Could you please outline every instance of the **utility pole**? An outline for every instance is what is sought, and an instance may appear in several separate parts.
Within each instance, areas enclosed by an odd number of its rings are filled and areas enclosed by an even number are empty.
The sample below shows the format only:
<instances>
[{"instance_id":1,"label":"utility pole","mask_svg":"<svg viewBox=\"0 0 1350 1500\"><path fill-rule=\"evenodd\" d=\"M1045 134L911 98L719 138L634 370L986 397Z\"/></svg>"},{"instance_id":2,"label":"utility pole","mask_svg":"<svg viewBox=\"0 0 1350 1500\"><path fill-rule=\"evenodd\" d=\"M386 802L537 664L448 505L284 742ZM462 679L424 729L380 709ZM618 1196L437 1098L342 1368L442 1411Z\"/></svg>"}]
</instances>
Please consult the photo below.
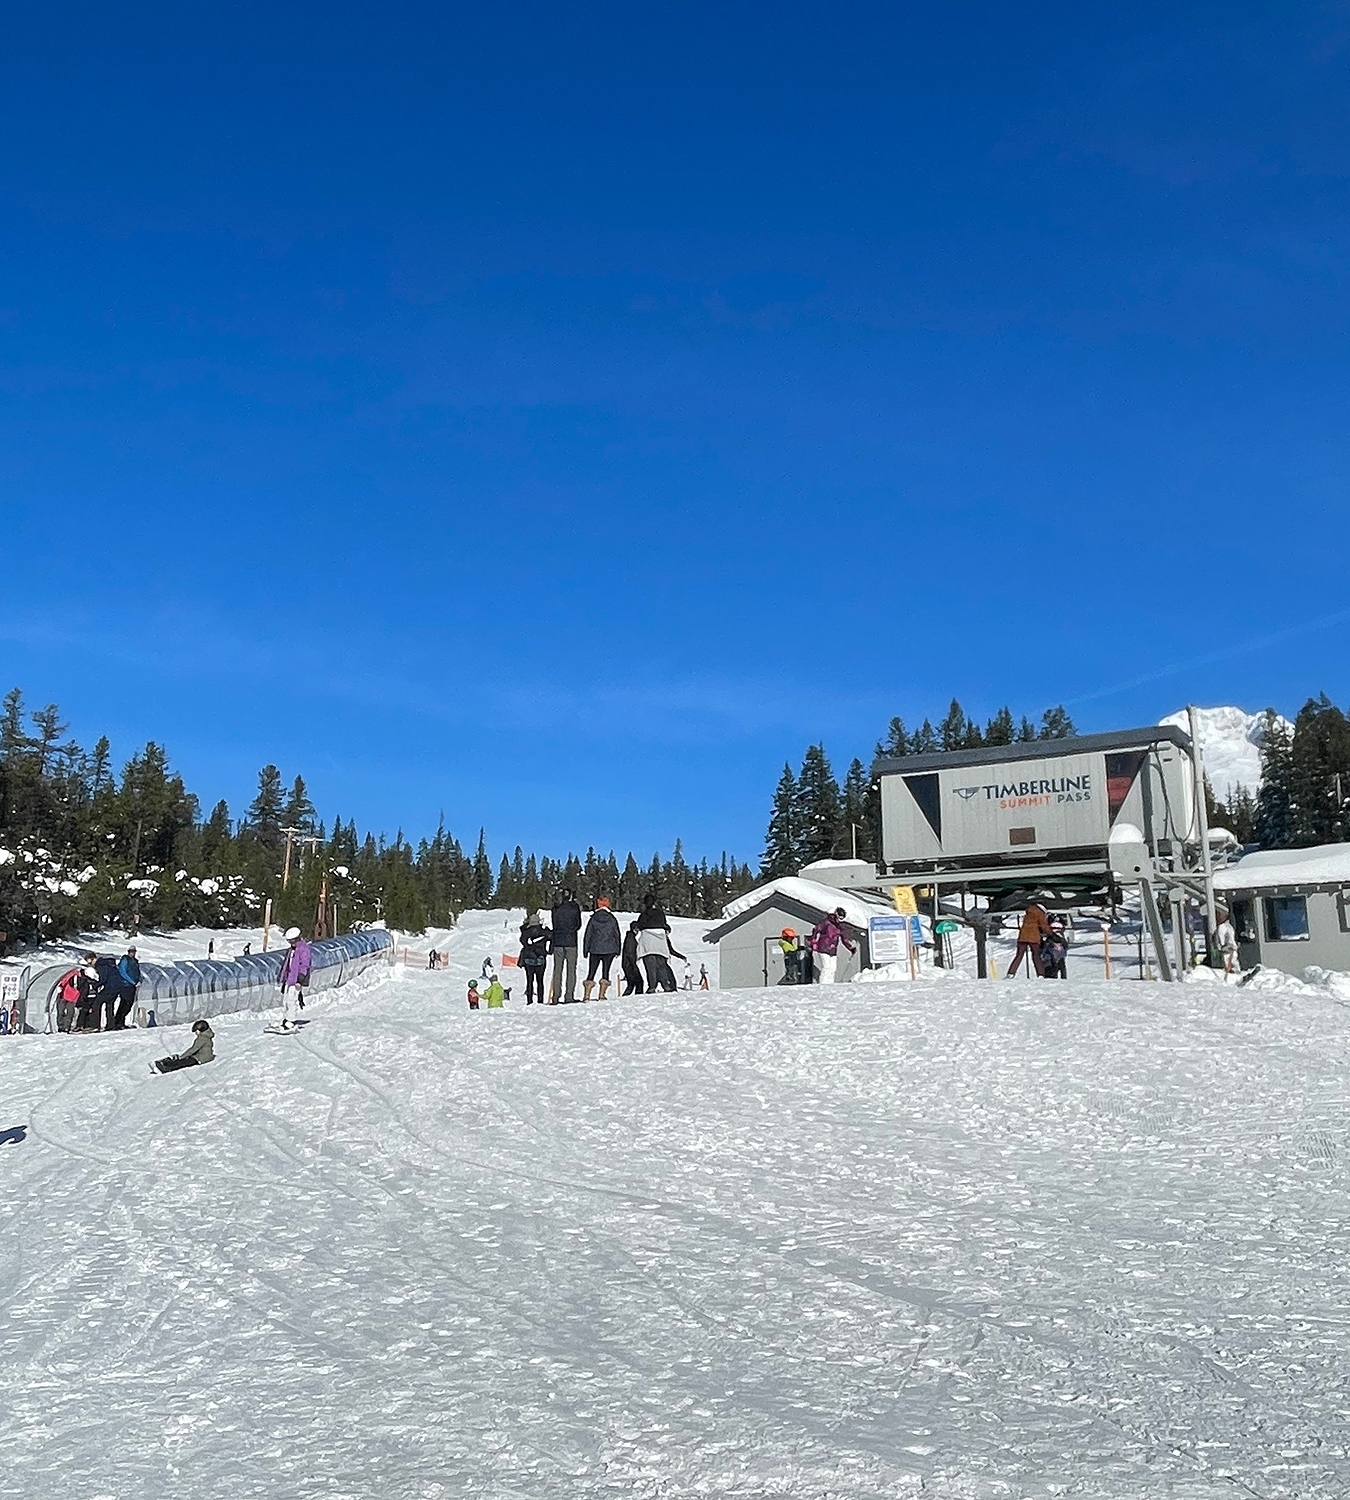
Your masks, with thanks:
<instances>
[{"instance_id":1,"label":"utility pole","mask_svg":"<svg viewBox=\"0 0 1350 1500\"><path fill-rule=\"evenodd\" d=\"M287 827L280 830L286 835L286 844L283 871L283 890L288 889L291 867L293 841L316 849L321 840L315 835L309 834L299 827Z\"/></svg>"}]
</instances>

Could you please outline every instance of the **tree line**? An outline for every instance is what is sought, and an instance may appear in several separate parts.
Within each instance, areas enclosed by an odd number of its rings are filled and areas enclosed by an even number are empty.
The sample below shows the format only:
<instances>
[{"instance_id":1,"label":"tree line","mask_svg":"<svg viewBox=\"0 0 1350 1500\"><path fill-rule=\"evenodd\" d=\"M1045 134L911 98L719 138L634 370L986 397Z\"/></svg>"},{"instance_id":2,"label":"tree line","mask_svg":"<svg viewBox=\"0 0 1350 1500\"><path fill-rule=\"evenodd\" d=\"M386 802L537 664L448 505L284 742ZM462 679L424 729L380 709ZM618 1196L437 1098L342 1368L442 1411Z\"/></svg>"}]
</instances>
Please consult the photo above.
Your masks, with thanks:
<instances>
[{"instance_id":1,"label":"tree line","mask_svg":"<svg viewBox=\"0 0 1350 1500\"><path fill-rule=\"evenodd\" d=\"M1323 693L1307 700L1290 729L1273 711L1267 711L1261 753L1261 784L1257 792L1241 787L1233 789L1227 804L1215 803L1210 815L1244 842L1256 842L1266 848L1295 848L1350 840L1350 718Z\"/></svg>"},{"instance_id":2,"label":"tree line","mask_svg":"<svg viewBox=\"0 0 1350 1500\"><path fill-rule=\"evenodd\" d=\"M807 748L798 772L786 763L773 796L761 865L761 879L794 875L802 866L819 859L855 857L872 861L880 858L880 801L872 788L870 771L856 755L848 767L842 786L837 781L822 743ZM936 728L928 717L911 733L901 718L893 716L874 748L873 758L891 758L1070 737L1078 732L1062 704L1043 712L1038 726L1023 714L1019 722L1006 706L981 725L954 700Z\"/></svg>"},{"instance_id":3,"label":"tree line","mask_svg":"<svg viewBox=\"0 0 1350 1500\"><path fill-rule=\"evenodd\" d=\"M359 832L355 820L320 821L302 775L287 784L274 764L261 768L255 798L237 820L223 799L203 818L199 800L170 765L165 747L151 741L116 772L106 735L87 751L71 738L56 704L30 712L16 688L0 705L0 948L105 926L228 926L258 923L268 898L276 921L312 930L322 892L330 931L379 920L407 932L448 925L466 907L546 906L563 884L574 888L584 903L606 893L619 909L632 909L652 890L673 915L712 916L755 883L750 867L727 856L690 863L679 840L670 856L639 864L631 851L621 863L613 852L557 859L516 849L493 865L481 828L472 854L441 824L432 838L418 841Z\"/></svg>"}]
</instances>

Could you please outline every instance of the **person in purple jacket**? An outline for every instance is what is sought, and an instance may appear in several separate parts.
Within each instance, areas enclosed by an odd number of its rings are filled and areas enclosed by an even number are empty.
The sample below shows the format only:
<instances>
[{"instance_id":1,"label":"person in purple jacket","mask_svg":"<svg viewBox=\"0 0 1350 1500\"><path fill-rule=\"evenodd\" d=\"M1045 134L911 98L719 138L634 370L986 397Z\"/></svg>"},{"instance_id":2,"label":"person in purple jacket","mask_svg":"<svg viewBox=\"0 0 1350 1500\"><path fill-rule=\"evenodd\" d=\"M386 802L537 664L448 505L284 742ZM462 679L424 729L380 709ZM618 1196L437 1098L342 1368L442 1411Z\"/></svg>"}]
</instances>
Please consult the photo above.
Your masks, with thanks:
<instances>
[{"instance_id":1,"label":"person in purple jacket","mask_svg":"<svg viewBox=\"0 0 1350 1500\"><path fill-rule=\"evenodd\" d=\"M857 951L855 946L844 933L843 927L846 920L846 914L844 908L838 908L831 914L821 919L810 934L809 945L814 955L815 979L816 984L831 984L835 983L838 948L841 941L851 954Z\"/></svg>"},{"instance_id":2,"label":"person in purple jacket","mask_svg":"<svg viewBox=\"0 0 1350 1500\"><path fill-rule=\"evenodd\" d=\"M312 963L311 946L304 940L299 927L291 927L284 933L289 948L284 958L278 981L282 989L283 1014L280 1024L281 1030L291 1030L296 1027L291 1015L292 999L296 1002L297 1009L304 1010L304 991L309 985Z\"/></svg>"}]
</instances>

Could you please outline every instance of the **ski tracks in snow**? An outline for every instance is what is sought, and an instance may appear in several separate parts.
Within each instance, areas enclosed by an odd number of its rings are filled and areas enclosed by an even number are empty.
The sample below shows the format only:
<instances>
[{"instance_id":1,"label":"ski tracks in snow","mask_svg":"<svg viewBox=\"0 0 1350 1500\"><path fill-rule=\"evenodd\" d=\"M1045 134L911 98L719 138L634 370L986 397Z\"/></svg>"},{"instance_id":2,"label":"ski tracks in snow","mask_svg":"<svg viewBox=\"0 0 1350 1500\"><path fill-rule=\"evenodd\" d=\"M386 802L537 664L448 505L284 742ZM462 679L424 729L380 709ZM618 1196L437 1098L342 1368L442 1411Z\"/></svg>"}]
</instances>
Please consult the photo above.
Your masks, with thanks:
<instances>
[{"instance_id":1,"label":"ski tracks in snow","mask_svg":"<svg viewBox=\"0 0 1350 1500\"><path fill-rule=\"evenodd\" d=\"M226 1019L212 1068L145 1081L146 1038L109 1038L106 1048L48 1038L15 1054L34 1130L3 1162L20 1197L0 1217L0 1436L19 1461L0 1476L0 1495L241 1497L694 1496L1098 1495L1319 1500L1345 1493L1350 1279L1342 1265L1350 1031L1343 1009L1138 985L925 985L666 997L467 1015L454 977L410 971L324 1006L296 1038L261 1038L255 1017Z\"/></svg>"}]
</instances>

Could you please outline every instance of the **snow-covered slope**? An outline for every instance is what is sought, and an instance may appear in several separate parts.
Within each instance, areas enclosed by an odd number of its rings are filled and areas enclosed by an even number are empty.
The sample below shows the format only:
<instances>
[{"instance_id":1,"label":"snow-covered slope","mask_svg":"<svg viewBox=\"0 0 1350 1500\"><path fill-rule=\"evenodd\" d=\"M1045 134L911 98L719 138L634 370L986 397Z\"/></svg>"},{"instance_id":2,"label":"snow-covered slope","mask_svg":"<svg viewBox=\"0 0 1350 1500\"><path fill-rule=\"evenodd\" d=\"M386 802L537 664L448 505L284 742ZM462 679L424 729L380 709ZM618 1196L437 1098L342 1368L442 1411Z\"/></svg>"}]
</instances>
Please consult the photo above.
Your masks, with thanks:
<instances>
[{"instance_id":1,"label":"snow-covered slope","mask_svg":"<svg viewBox=\"0 0 1350 1500\"><path fill-rule=\"evenodd\" d=\"M1198 735L1203 763L1216 797L1225 802L1233 788L1240 785L1255 793L1260 783L1260 748L1264 737L1265 713L1250 714L1237 707L1199 708ZM1189 733L1188 715L1184 709L1163 718L1160 722L1165 725L1174 725ZM1280 718L1279 722L1288 725L1288 721Z\"/></svg>"},{"instance_id":2,"label":"snow-covered slope","mask_svg":"<svg viewBox=\"0 0 1350 1500\"><path fill-rule=\"evenodd\" d=\"M1229 986L938 982L675 996L553 1009L467 1013L458 977L409 966L321 999L296 1037L267 1038L247 1015L221 1020L215 1064L160 1079L145 1070L165 1036L25 1037L3 1043L3 1118L27 1137L0 1149L0 1495L7 1500L550 1497L955 1497L1341 1497L1350 1481L1344 1392L1350 1384L1349 1172L1350 1014L1328 991L1254 993Z\"/></svg>"}]
</instances>

